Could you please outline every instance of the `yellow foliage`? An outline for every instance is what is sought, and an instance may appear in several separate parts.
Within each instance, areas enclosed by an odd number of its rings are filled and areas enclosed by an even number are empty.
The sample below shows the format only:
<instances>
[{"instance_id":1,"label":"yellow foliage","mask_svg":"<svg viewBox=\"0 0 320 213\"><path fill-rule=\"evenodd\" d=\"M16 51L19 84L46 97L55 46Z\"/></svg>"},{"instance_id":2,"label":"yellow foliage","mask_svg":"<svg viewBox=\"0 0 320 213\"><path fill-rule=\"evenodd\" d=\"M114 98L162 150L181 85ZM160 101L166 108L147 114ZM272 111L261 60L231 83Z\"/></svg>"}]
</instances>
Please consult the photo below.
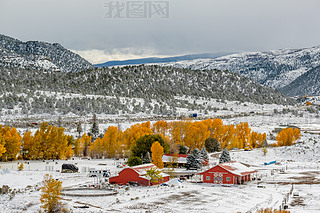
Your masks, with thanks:
<instances>
[{"instance_id":1,"label":"yellow foliage","mask_svg":"<svg viewBox=\"0 0 320 213\"><path fill-rule=\"evenodd\" d=\"M310 102L306 102L306 106L309 106L313 104Z\"/></svg>"},{"instance_id":2,"label":"yellow foliage","mask_svg":"<svg viewBox=\"0 0 320 213\"><path fill-rule=\"evenodd\" d=\"M146 171L147 174L145 175L151 179L151 184L159 182L159 180L163 179L162 174L161 176L161 171L157 169L153 168L151 168L147 170Z\"/></svg>"},{"instance_id":3,"label":"yellow foliage","mask_svg":"<svg viewBox=\"0 0 320 213\"><path fill-rule=\"evenodd\" d=\"M293 145L293 143L301 137L301 134L299 129L295 129L295 131L291 128L288 128L281 130L281 132L277 134L276 138L277 142L276 146L289 146Z\"/></svg>"},{"instance_id":4,"label":"yellow foliage","mask_svg":"<svg viewBox=\"0 0 320 213\"><path fill-rule=\"evenodd\" d=\"M119 131L117 127L111 126L107 129L107 130L102 139L104 149L108 156L113 157L115 157L115 155L120 153L121 145L119 138L120 139Z\"/></svg>"},{"instance_id":5,"label":"yellow foliage","mask_svg":"<svg viewBox=\"0 0 320 213\"><path fill-rule=\"evenodd\" d=\"M293 140L296 141L301 138L301 134L300 129L296 128L293 130Z\"/></svg>"},{"instance_id":6,"label":"yellow foliage","mask_svg":"<svg viewBox=\"0 0 320 213\"><path fill-rule=\"evenodd\" d=\"M222 127L224 128L223 129L219 140L218 140L221 144L221 148L223 149L227 148L230 149L238 146L237 143L237 139L235 135L236 129L235 131L234 125L226 125Z\"/></svg>"},{"instance_id":7,"label":"yellow foliage","mask_svg":"<svg viewBox=\"0 0 320 213\"><path fill-rule=\"evenodd\" d=\"M21 162L17 168L20 172L21 171L24 169L24 164Z\"/></svg>"},{"instance_id":8,"label":"yellow foliage","mask_svg":"<svg viewBox=\"0 0 320 213\"><path fill-rule=\"evenodd\" d=\"M89 153L89 148L92 138L92 137L88 135L85 133L84 133L80 141L80 149L81 153L83 156L87 156Z\"/></svg>"},{"instance_id":9,"label":"yellow foliage","mask_svg":"<svg viewBox=\"0 0 320 213\"><path fill-rule=\"evenodd\" d=\"M35 133L33 137L30 131L25 133L22 139L23 143L23 154L25 159L61 159L68 158L72 156L72 149L73 137L65 134L64 131L65 129L62 127L57 127L49 125L45 122L40 124L40 128Z\"/></svg>"},{"instance_id":10,"label":"yellow foliage","mask_svg":"<svg viewBox=\"0 0 320 213\"><path fill-rule=\"evenodd\" d=\"M248 123L243 123L241 122L240 124L236 125L236 135L238 143L237 146L238 144L237 148L242 149L247 146L250 146L251 130L249 127Z\"/></svg>"},{"instance_id":11,"label":"yellow foliage","mask_svg":"<svg viewBox=\"0 0 320 213\"><path fill-rule=\"evenodd\" d=\"M158 167L158 168L162 169L164 166L162 159L162 157L164 153L163 148L160 144L159 142L154 142L156 143L153 143L151 147L152 157L152 163Z\"/></svg>"},{"instance_id":12,"label":"yellow foliage","mask_svg":"<svg viewBox=\"0 0 320 213\"><path fill-rule=\"evenodd\" d=\"M205 142L206 139L210 136L210 132L208 131L208 127L203 123L205 122L200 122L194 121L190 126L185 136L184 140L184 144L190 148L190 152L191 151L196 148L200 149L204 146Z\"/></svg>"},{"instance_id":13,"label":"yellow foliage","mask_svg":"<svg viewBox=\"0 0 320 213\"><path fill-rule=\"evenodd\" d=\"M17 156L17 155L20 151L21 145L21 137L20 135L14 127L11 128L7 126L5 127L4 128L1 124L0 126L0 135L2 139L1 145L2 154L2 159L7 160L15 160ZM5 153L4 151L5 149Z\"/></svg>"},{"instance_id":14,"label":"yellow foliage","mask_svg":"<svg viewBox=\"0 0 320 213\"><path fill-rule=\"evenodd\" d=\"M170 132L172 141L176 144L182 145L186 145L184 143L184 138L186 135L189 129L189 128L192 124L191 119L183 119L185 120L171 122L170 125Z\"/></svg>"},{"instance_id":15,"label":"yellow foliage","mask_svg":"<svg viewBox=\"0 0 320 213\"><path fill-rule=\"evenodd\" d=\"M64 156L67 160L68 159L73 155L73 152L72 145L70 145L66 148Z\"/></svg>"},{"instance_id":16,"label":"yellow foliage","mask_svg":"<svg viewBox=\"0 0 320 213\"><path fill-rule=\"evenodd\" d=\"M260 209L255 212L258 213L290 213L290 211L284 210L280 210L274 209L274 210L271 208L267 208L265 209Z\"/></svg>"},{"instance_id":17,"label":"yellow foliage","mask_svg":"<svg viewBox=\"0 0 320 213\"><path fill-rule=\"evenodd\" d=\"M100 158L103 156L115 157L116 154L120 154L121 152L121 147L120 136L119 131L117 127L112 126L107 129L107 130L103 138L97 138L94 143L90 145L90 155L94 157Z\"/></svg>"},{"instance_id":18,"label":"yellow foliage","mask_svg":"<svg viewBox=\"0 0 320 213\"><path fill-rule=\"evenodd\" d=\"M105 155L104 151L103 142L102 138L97 138L94 143L91 143L90 146L89 153L90 151L90 156L93 158L100 158Z\"/></svg>"},{"instance_id":19,"label":"yellow foliage","mask_svg":"<svg viewBox=\"0 0 320 213\"><path fill-rule=\"evenodd\" d=\"M23 153L24 159L31 159L30 154L29 152L34 144L34 137L32 135L31 131L26 131L22 139L23 143L22 145L23 147Z\"/></svg>"},{"instance_id":20,"label":"yellow foliage","mask_svg":"<svg viewBox=\"0 0 320 213\"><path fill-rule=\"evenodd\" d=\"M153 133L150 126L150 121L147 121L147 122L139 124L136 124L127 129L124 133L124 143L127 147L129 149L134 143L135 145L136 140L141 137L148 134L152 134Z\"/></svg>"},{"instance_id":21,"label":"yellow foliage","mask_svg":"<svg viewBox=\"0 0 320 213\"><path fill-rule=\"evenodd\" d=\"M203 121L203 122L208 128L209 133L210 131L210 138L215 138L219 141L221 141L221 139L224 133L225 127L224 129L223 121L220 119L214 118L213 120L209 119Z\"/></svg>"},{"instance_id":22,"label":"yellow foliage","mask_svg":"<svg viewBox=\"0 0 320 213\"><path fill-rule=\"evenodd\" d=\"M52 178L52 176L47 174L47 175L44 176L43 185L41 188L41 192L42 191L40 200L43 205L41 207L46 211L44 212L52 212L57 211L57 210L59 207L60 203L62 186L62 182L60 181L58 181Z\"/></svg>"},{"instance_id":23,"label":"yellow foliage","mask_svg":"<svg viewBox=\"0 0 320 213\"><path fill-rule=\"evenodd\" d=\"M158 134L162 136L162 137L166 137L168 129L169 129L169 123L165 122L167 121L162 120L160 121L158 121L153 124L152 130L154 134Z\"/></svg>"},{"instance_id":24,"label":"yellow foliage","mask_svg":"<svg viewBox=\"0 0 320 213\"><path fill-rule=\"evenodd\" d=\"M0 156L1 158L2 154L6 152L6 150L4 146L5 144L5 142L2 136L0 134Z\"/></svg>"}]
</instances>

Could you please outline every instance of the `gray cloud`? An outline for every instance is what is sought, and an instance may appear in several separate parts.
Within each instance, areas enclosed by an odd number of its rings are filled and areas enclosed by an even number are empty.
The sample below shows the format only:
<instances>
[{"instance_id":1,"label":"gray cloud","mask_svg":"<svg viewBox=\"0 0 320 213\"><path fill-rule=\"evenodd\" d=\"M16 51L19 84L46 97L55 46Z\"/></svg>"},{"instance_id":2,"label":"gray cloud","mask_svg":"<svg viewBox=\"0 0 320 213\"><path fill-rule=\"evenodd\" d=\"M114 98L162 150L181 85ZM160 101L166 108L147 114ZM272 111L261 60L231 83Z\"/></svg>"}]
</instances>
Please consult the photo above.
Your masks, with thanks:
<instances>
[{"instance_id":1,"label":"gray cloud","mask_svg":"<svg viewBox=\"0 0 320 213\"><path fill-rule=\"evenodd\" d=\"M169 18L162 18L156 17L149 19L126 19L104 18L107 9L103 6L109 0L70 0L66 1L58 0L0 0L0 33L8 35L23 40L37 40L60 43L68 48L91 56L89 60L96 62L104 61L101 54L110 55L109 59L122 57L157 55L174 55L190 53L233 51L258 51L282 48L306 47L319 45L320 26L319 19L320 1L316 0L203 0L192 1L184 0L170 0Z\"/></svg>"}]
</instances>

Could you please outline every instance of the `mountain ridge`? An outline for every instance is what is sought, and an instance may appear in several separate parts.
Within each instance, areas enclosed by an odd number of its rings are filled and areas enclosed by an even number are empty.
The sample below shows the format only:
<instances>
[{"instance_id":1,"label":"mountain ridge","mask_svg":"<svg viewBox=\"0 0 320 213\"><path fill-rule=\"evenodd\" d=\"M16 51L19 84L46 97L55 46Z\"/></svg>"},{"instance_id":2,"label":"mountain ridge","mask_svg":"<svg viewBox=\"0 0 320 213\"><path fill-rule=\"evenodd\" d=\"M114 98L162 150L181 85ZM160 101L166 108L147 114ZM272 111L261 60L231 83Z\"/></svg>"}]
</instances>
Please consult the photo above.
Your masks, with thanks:
<instances>
[{"instance_id":1,"label":"mountain ridge","mask_svg":"<svg viewBox=\"0 0 320 213\"><path fill-rule=\"evenodd\" d=\"M320 65L320 45L309 48L291 49L283 49L260 52L244 52L220 57L213 59L199 59L169 63L164 63L161 65L172 66L183 68L200 69L200 70L207 69L213 69L226 70L240 74L249 77L263 85L279 89L288 85L300 76L312 69Z\"/></svg>"},{"instance_id":2,"label":"mountain ridge","mask_svg":"<svg viewBox=\"0 0 320 213\"><path fill-rule=\"evenodd\" d=\"M218 53L212 53L192 54L184 55L180 56L164 57L152 57L137 59L119 60L109 61L104 63L96 64L93 66L100 67L118 66L129 65L151 64L153 63L160 63L175 62L183 60L191 60L201 58L213 58L220 57L225 55L234 54L231 52L222 52Z\"/></svg>"},{"instance_id":3,"label":"mountain ridge","mask_svg":"<svg viewBox=\"0 0 320 213\"><path fill-rule=\"evenodd\" d=\"M40 69L56 71L69 72L78 72L84 69L93 68L92 64L87 61L76 54L65 48L61 45L57 43L51 43L39 41L28 41L24 42L14 38L4 35L0 34L0 66L17 67L25 68L30 69Z\"/></svg>"}]
</instances>

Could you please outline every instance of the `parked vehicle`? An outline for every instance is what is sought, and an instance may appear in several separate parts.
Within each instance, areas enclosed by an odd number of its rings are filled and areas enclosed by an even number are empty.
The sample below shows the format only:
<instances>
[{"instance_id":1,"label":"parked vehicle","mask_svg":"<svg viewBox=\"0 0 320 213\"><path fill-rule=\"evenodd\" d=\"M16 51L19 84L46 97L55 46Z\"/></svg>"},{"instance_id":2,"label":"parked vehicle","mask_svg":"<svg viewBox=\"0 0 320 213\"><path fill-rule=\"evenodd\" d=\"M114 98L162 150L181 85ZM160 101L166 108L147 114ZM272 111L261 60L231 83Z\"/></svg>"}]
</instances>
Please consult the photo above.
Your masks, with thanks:
<instances>
[{"instance_id":1,"label":"parked vehicle","mask_svg":"<svg viewBox=\"0 0 320 213\"><path fill-rule=\"evenodd\" d=\"M110 171L108 170L90 170L89 173L89 177L98 177L96 176L109 177L110 175Z\"/></svg>"}]
</instances>

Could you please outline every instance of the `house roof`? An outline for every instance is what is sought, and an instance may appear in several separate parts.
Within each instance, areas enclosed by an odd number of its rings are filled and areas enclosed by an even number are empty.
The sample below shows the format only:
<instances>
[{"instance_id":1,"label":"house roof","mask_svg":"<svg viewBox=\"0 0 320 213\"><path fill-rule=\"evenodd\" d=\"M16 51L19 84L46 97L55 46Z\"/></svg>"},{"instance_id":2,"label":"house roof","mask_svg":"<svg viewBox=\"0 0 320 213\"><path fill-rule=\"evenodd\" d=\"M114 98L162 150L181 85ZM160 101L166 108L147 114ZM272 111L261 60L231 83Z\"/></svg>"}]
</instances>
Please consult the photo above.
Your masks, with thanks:
<instances>
[{"instance_id":1,"label":"house roof","mask_svg":"<svg viewBox=\"0 0 320 213\"><path fill-rule=\"evenodd\" d=\"M187 162L187 158L188 154L178 154L178 156L177 163L186 164ZM169 163L171 160L173 156L173 154L164 154L162 157L162 161L165 163Z\"/></svg>"},{"instance_id":2,"label":"house roof","mask_svg":"<svg viewBox=\"0 0 320 213\"><path fill-rule=\"evenodd\" d=\"M144 164L136 166L134 166L127 169L131 169L138 173L141 178L150 179L150 178L144 176L147 174L147 170L152 169L150 168L158 169L158 167L151 163L149 164ZM170 176L170 175L161 172L160 175L163 177Z\"/></svg>"},{"instance_id":3,"label":"house roof","mask_svg":"<svg viewBox=\"0 0 320 213\"><path fill-rule=\"evenodd\" d=\"M153 164L144 164L140 165L131 167L129 168L132 169L138 173L140 175L144 175L148 174L146 172L146 170L153 168L158 168Z\"/></svg>"},{"instance_id":4,"label":"house roof","mask_svg":"<svg viewBox=\"0 0 320 213\"><path fill-rule=\"evenodd\" d=\"M228 171L233 174L237 175L238 176L242 176L253 173L257 172L257 171L238 162L232 161L233 162L228 162L220 164L217 165L203 172L202 172L198 174L202 174L218 166Z\"/></svg>"}]
</instances>

